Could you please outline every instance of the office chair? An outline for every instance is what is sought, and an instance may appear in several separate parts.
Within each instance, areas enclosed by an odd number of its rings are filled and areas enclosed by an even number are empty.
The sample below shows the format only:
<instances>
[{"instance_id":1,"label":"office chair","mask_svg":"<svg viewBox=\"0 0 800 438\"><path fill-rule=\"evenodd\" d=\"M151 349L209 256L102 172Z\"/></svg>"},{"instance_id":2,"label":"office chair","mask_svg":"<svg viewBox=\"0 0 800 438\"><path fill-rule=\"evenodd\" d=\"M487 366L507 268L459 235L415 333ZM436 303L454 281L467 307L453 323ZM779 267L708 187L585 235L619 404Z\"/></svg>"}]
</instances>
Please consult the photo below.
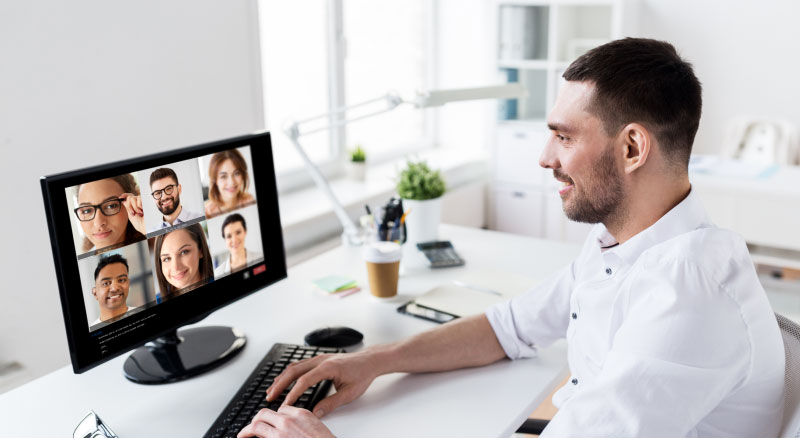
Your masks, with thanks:
<instances>
[{"instance_id":1,"label":"office chair","mask_svg":"<svg viewBox=\"0 0 800 438\"><path fill-rule=\"evenodd\" d=\"M786 357L784 413L780 437L796 438L800 437L800 325L777 313L776 315L783 339Z\"/></svg>"},{"instance_id":2,"label":"office chair","mask_svg":"<svg viewBox=\"0 0 800 438\"><path fill-rule=\"evenodd\" d=\"M800 438L800 325L777 313L775 315L782 335L785 351L785 384L784 415L780 434L780 438ZM528 419L518 428L517 433L539 435L548 424L548 420L534 419Z\"/></svg>"}]
</instances>

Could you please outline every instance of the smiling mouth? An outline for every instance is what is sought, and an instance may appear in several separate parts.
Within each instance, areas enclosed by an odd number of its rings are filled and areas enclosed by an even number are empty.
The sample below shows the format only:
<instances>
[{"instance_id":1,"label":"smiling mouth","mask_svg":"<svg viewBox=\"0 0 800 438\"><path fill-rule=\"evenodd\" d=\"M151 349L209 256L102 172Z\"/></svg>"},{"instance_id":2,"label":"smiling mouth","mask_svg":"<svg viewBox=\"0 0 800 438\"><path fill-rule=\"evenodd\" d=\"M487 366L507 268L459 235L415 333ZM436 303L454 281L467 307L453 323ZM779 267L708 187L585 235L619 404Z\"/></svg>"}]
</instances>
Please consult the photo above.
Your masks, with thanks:
<instances>
[{"instance_id":1,"label":"smiling mouth","mask_svg":"<svg viewBox=\"0 0 800 438\"><path fill-rule=\"evenodd\" d=\"M111 229L110 231L106 231L97 233L93 233L93 236L98 240L103 240L109 237L112 233Z\"/></svg>"},{"instance_id":2,"label":"smiling mouth","mask_svg":"<svg viewBox=\"0 0 800 438\"><path fill-rule=\"evenodd\" d=\"M120 293L115 293L117 294L107 296L107 301L109 301L116 300L123 297L123 295L120 291Z\"/></svg>"},{"instance_id":3,"label":"smiling mouth","mask_svg":"<svg viewBox=\"0 0 800 438\"><path fill-rule=\"evenodd\" d=\"M175 280L181 280L185 278L188 272L188 269L182 271L171 274L171 278Z\"/></svg>"}]
</instances>

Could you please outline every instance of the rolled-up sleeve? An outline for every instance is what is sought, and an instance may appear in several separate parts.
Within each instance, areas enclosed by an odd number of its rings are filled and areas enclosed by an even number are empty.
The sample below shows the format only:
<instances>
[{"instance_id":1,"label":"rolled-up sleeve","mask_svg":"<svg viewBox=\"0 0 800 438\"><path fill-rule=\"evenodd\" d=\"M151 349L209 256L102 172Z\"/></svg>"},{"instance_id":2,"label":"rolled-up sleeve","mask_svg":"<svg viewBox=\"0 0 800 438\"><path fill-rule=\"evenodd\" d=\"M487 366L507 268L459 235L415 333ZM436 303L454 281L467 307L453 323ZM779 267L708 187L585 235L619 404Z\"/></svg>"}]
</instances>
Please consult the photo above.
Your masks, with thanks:
<instances>
[{"instance_id":1,"label":"rolled-up sleeve","mask_svg":"<svg viewBox=\"0 0 800 438\"><path fill-rule=\"evenodd\" d=\"M573 263L556 272L539 285L512 299L492 306L486 311L486 315L500 344L509 358L515 359L535 356L537 347L546 347L556 340L564 337L569 323L569 300L575 279Z\"/></svg>"}]
</instances>

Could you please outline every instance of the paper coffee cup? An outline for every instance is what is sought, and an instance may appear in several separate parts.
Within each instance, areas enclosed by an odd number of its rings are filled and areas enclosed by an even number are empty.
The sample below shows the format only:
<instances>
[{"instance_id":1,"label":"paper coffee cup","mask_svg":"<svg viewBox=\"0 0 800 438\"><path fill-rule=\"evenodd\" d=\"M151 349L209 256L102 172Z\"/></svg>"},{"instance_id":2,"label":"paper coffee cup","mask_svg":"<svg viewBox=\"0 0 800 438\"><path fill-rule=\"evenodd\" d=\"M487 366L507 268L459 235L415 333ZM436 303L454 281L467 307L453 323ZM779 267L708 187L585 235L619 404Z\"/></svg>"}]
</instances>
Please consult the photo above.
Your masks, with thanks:
<instances>
[{"instance_id":1,"label":"paper coffee cup","mask_svg":"<svg viewBox=\"0 0 800 438\"><path fill-rule=\"evenodd\" d=\"M402 249L401 245L395 242L387 241L377 241L369 244L365 249L364 257L366 262L370 292L373 296L381 298L387 298L394 297L397 293L399 270L399 266L402 253Z\"/></svg>"}]
</instances>

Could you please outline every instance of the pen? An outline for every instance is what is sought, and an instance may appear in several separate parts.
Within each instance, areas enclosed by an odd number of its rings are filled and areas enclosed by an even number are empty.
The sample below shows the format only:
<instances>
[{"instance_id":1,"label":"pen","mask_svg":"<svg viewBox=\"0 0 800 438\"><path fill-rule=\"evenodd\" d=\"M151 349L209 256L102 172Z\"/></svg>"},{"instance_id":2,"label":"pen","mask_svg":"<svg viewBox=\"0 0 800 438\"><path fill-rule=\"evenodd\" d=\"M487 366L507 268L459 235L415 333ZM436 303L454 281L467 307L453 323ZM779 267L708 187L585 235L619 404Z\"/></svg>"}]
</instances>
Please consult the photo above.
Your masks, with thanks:
<instances>
[{"instance_id":1,"label":"pen","mask_svg":"<svg viewBox=\"0 0 800 438\"><path fill-rule=\"evenodd\" d=\"M453 283L457 286L463 287L477 291L486 293L498 296L504 296L500 292L490 289L463 282L462 281L454 280Z\"/></svg>"}]
</instances>

